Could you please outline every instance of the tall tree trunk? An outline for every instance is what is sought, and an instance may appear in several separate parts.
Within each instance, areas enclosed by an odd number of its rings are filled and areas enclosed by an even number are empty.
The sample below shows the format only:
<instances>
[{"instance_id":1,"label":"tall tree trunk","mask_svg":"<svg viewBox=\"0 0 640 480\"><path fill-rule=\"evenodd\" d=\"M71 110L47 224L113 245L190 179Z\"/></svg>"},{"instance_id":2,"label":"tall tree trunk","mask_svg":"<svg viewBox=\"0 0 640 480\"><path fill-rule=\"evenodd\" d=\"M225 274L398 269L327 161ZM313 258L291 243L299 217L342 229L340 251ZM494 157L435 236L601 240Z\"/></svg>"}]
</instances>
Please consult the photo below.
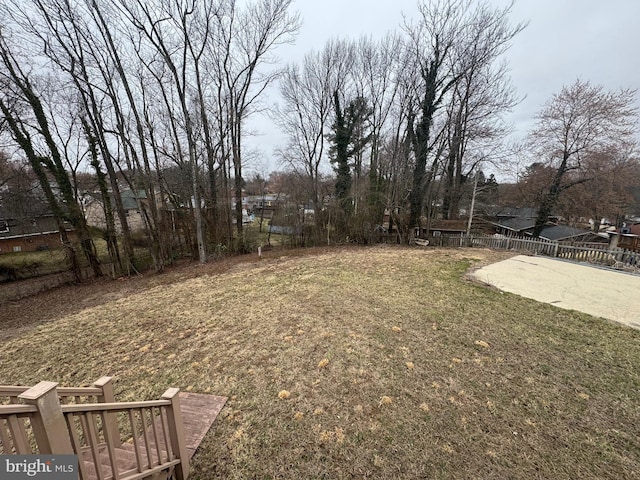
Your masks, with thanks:
<instances>
[{"instance_id":1,"label":"tall tree trunk","mask_svg":"<svg viewBox=\"0 0 640 480\"><path fill-rule=\"evenodd\" d=\"M545 227L551 214L557 203L560 194L562 190L561 185L562 180L567 170L567 164L569 156L565 152L561 163L554 176L548 192L542 198L540 206L538 210L535 224L533 232L533 237L538 238Z\"/></svg>"},{"instance_id":2,"label":"tall tree trunk","mask_svg":"<svg viewBox=\"0 0 640 480\"><path fill-rule=\"evenodd\" d=\"M239 242L243 242L243 212L242 197L243 187L242 168L240 134L236 132L236 136L232 140L233 151L232 151L234 171L234 184L236 228Z\"/></svg>"},{"instance_id":3,"label":"tall tree trunk","mask_svg":"<svg viewBox=\"0 0 640 480\"><path fill-rule=\"evenodd\" d=\"M23 151L37 178L44 193L48 204L55 218L69 265L70 270L74 276L74 280L78 283L82 280L80 267L75 247L69 239L64 222L65 218L65 213L54 194L44 168L41 163L41 159L36 153L33 147L29 134L21 128L18 121L14 116L6 104L0 98L0 108L15 140Z\"/></svg>"},{"instance_id":4,"label":"tall tree trunk","mask_svg":"<svg viewBox=\"0 0 640 480\"><path fill-rule=\"evenodd\" d=\"M430 150L431 129L433 119L436 109L436 84L437 74L436 61L431 61L431 68L427 69L423 76L426 90L421 103L421 117L416 129L412 134L412 140L415 157L415 164L413 175L412 190L410 196L410 205L409 228L420 228L420 218L422 214L423 205L430 178L426 171L427 160ZM409 241L411 241L411 232Z\"/></svg>"},{"instance_id":5,"label":"tall tree trunk","mask_svg":"<svg viewBox=\"0 0 640 480\"><path fill-rule=\"evenodd\" d=\"M90 164L94 168L98 185L103 201L103 209L105 217L105 223L106 227L104 236L111 261L117 267L118 271L122 271L122 266L119 249L118 245L112 206L105 175L100 166L97 149L97 142L96 138L93 134L86 118L81 118L83 128L89 147L91 158Z\"/></svg>"},{"instance_id":6,"label":"tall tree trunk","mask_svg":"<svg viewBox=\"0 0 640 480\"><path fill-rule=\"evenodd\" d=\"M121 81L131 108L135 122L135 126L139 141L143 162L143 166L146 178L145 185L146 193L149 201L148 204L151 215L152 224L148 225L153 247L155 267L156 271L162 271L164 267L165 253L157 229L160 228L161 223L158 212L154 186L151 180L152 176L151 163L148 154L143 123L137 107L136 101L129 83L128 77L123 66L119 53L112 36L111 31L104 18L102 12L98 7L97 2L93 1L91 6L95 14L95 18L100 27L100 32L108 46L110 55L114 63L116 70ZM137 153L128 142L124 143L131 148L131 155L137 159Z\"/></svg>"}]
</instances>

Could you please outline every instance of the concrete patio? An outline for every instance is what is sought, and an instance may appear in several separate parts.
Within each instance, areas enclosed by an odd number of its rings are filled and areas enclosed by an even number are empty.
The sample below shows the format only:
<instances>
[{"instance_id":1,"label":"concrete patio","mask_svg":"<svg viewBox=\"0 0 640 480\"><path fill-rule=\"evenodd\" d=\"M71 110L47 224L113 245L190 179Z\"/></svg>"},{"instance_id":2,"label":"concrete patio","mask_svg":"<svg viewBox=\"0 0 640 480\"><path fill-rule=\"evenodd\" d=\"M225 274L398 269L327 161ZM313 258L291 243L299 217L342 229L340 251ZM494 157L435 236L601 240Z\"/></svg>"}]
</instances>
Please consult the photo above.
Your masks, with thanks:
<instances>
[{"instance_id":1,"label":"concrete patio","mask_svg":"<svg viewBox=\"0 0 640 480\"><path fill-rule=\"evenodd\" d=\"M560 308L574 310L622 323L631 327L640 329L640 275L610 270L586 264L579 264L551 258L519 255L512 258L482 268L469 275L473 280L496 287L501 290L554 305Z\"/></svg>"}]
</instances>

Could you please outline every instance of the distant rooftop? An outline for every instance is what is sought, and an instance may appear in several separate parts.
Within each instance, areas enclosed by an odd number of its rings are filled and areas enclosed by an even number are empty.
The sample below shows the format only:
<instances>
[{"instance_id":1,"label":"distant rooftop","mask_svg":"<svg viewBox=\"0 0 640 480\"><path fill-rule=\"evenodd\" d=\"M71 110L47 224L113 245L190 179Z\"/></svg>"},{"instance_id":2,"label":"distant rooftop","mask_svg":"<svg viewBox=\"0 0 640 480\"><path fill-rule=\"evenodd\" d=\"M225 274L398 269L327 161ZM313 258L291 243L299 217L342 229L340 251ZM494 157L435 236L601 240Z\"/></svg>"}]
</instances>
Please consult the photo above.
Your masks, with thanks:
<instances>
[{"instance_id":1,"label":"distant rooftop","mask_svg":"<svg viewBox=\"0 0 640 480\"><path fill-rule=\"evenodd\" d=\"M506 229L516 232L520 232L525 230L530 229L535 227L535 219L529 218L523 218L518 217L514 218L507 218L498 222L493 222L494 224Z\"/></svg>"},{"instance_id":2,"label":"distant rooftop","mask_svg":"<svg viewBox=\"0 0 640 480\"><path fill-rule=\"evenodd\" d=\"M563 225L556 225L552 226L546 227L540 232L540 238L553 241L557 241L565 239L572 238L592 233L591 231L574 227Z\"/></svg>"},{"instance_id":3,"label":"distant rooftop","mask_svg":"<svg viewBox=\"0 0 640 480\"><path fill-rule=\"evenodd\" d=\"M535 219L537 216L537 211L535 208L527 207L503 207L495 212L496 217L500 218L509 217L513 218L530 219Z\"/></svg>"}]
</instances>

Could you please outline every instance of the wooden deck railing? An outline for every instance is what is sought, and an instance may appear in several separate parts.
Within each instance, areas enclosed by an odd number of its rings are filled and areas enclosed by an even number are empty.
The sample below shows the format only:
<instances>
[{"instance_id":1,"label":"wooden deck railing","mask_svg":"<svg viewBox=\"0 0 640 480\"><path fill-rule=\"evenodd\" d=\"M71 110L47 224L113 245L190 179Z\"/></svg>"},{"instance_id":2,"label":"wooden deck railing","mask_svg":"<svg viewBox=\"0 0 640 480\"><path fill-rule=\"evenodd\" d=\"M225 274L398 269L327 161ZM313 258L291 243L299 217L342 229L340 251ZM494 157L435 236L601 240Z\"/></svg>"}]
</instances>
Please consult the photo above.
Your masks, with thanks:
<instances>
[{"instance_id":1,"label":"wooden deck railing","mask_svg":"<svg viewBox=\"0 0 640 480\"><path fill-rule=\"evenodd\" d=\"M90 387L57 387L56 390L61 404L76 403L84 403L111 402L115 401L113 387L112 377L104 376L99 379ZM18 397L32 387L28 386L14 386L0 385L0 404L7 402L14 404L20 403Z\"/></svg>"},{"instance_id":2,"label":"wooden deck railing","mask_svg":"<svg viewBox=\"0 0 640 480\"><path fill-rule=\"evenodd\" d=\"M21 404L19 405L12 404L10 405L0 405L0 454L28 454L39 453L31 440L33 436L31 426L30 418L38 412L35 406Z\"/></svg>"},{"instance_id":3,"label":"wooden deck railing","mask_svg":"<svg viewBox=\"0 0 640 480\"><path fill-rule=\"evenodd\" d=\"M0 386L0 397L9 398L0 407L0 454L78 454L80 476L82 480L95 479L134 480L154 477L162 472L172 473L178 480L187 479L189 471L188 454L186 448L178 393L180 389L170 388L164 394L161 400L138 402L114 402L111 378L103 377L91 387L79 388L57 388L57 384L52 382L41 382L34 387Z\"/></svg>"},{"instance_id":4,"label":"wooden deck railing","mask_svg":"<svg viewBox=\"0 0 640 480\"><path fill-rule=\"evenodd\" d=\"M106 403L115 401L112 377L104 376L99 379L90 387L57 387L56 390L60 404ZM21 404L20 395L32 388L28 386L18 386L0 385L0 406L7 403L15 405ZM109 415L107 421L113 431L117 430L117 419L113 415ZM33 435L27 436L28 422L23 421L19 426L23 433L22 437L33 438Z\"/></svg>"}]
</instances>

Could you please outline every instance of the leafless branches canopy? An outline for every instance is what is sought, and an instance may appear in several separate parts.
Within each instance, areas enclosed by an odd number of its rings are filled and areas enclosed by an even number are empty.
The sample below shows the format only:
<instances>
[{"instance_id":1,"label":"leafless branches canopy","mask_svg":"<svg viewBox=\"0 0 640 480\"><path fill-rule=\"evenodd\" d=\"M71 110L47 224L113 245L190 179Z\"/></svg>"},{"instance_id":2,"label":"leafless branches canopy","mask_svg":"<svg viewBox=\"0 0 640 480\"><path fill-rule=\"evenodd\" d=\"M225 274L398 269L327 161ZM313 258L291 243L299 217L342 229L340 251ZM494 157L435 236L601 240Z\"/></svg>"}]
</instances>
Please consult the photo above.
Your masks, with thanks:
<instances>
[{"instance_id":1,"label":"leafless branches canopy","mask_svg":"<svg viewBox=\"0 0 640 480\"><path fill-rule=\"evenodd\" d=\"M485 178L483 168L501 163L509 153L504 141L511 129L503 118L519 101L502 55L526 24L509 22L512 5L496 9L486 1L464 0L420 1L416 18L405 20L399 31L379 38L333 39L306 54L301 62L282 65L276 55L278 47L294 41L302 20L292 10L292 0L4 0L0 5L0 102L3 139L28 162L61 226L70 219L80 231L86 230L83 210L74 206L88 203L78 185L84 169L90 168L104 208L104 234L112 260L128 273L136 269L135 243L146 245L158 271L185 248L203 263L213 251L249 249L242 201L246 186L248 117L266 111L287 137L277 154L291 175L273 176L281 184L299 183L290 199L303 239L368 242L384 228L398 232L401 241L408 241L434 218L459 219L473 179ZM607 92L582 80L565 88L542 108L527 146L540 166L527 172L551 172L541 198L540 226L558 200L561 192L602 176L608 164L628 164L636 119L632 91ZM145 228L138 234L129 229L125 197L134 196ZM89 233L81 233L82 250L99 274ZM277 107L266 104L264 95L277 84L282 98ZM76 249L70 239L67 246L71 256ZM302 217L313 210L313 222Z\"/></svg>"},{"instance_id":2,"label":"leafless branches canopy","mask_svg":"<svg viewBox=\"0 0 640 480\"><path fill-rule=\"evenodd\" d=\"M233 244L232 222L237 224L238 245L242 246L242 140L247 117L257 110L265 89L281 75L274 54L277 46L293 41L301 23L297 15L290 13L291 0L257 0L252 2L177 0L51 0L6 0L1 7L4 20L0 32L2 49L3 119L15 119L15 129L6 129L28 158L28 148L41 158L40 164L60 161L58 184L77 169L80 160L89 159L98 179L103 172L101 190L105 197L106 237L116 236L116 217L119 221L123 242L112 242L114 256L120 258L121 247L127 270L134 268L133 236L128 227L121 192L130 190L139 201L148 246L157 270L162 270L177 243L187 243L203 263L207 258L207 243ZM235 215L232 211L228 184L234 179ZM60 211L61 222L70 213ZM181 178L183 189L174 182Z\"/></svg>"},{"instance_id":3,"label":"leafless branches canopy","mask_svg":"<svg viewBox=\"0 0 640 480\"><path fill-rule=\"evenodd\" d=\"M619 173L620 159L628 156L634 145L634 128L637 121L637 112L633 107L634 91L624 89L617 92L610 92L581 80L577 80L572 85L566 86L547 103L538 114L536 128L532 131L529 139L532 149L538 153L540 159L551 167L553 176L542 196L534 235L539 235L552 211L556 207L561 193L573 187L606 175L614 175ZM603 159L609 160L603 163Z\"/></svg>"},{"instance_id":4,"label":"leafless branches canopy","mask_svg":"<svg viewBox=\"0 0 640 480\"><path fill-rule=\"evenodd\" d=\"M309 180L316 211L321 201L318 189L322 160L327 151L325 144L332 127L332 95L337 90L341 104L360 98L366 101L371 111L366 127L370 138L369 148L352 159L353 210L368 229L380 223L385 207L407 240L424 216L431 217L441 213L445 218L457 218L465 180L484 163L497 162L500 156L500 141L508 130L501 117L519 101L507 75L507 66L499 60L513 38L524 28L524 24L510 25L508 18L511 7L497 10L484 3L458 0L419 3L419 17L414 21L407 20L400 35L391 34L377 41L367 38L347 42L332 40L322 50L308 54L302 65L289 65L280 87L285 104L279 109L279 121L290 140L280 154L285 163L294 167ZM346 234L356 238L365 233L356 229ZM435 206L437 196L445 199L439 209Z\"/></svg>"}]
</instances>

